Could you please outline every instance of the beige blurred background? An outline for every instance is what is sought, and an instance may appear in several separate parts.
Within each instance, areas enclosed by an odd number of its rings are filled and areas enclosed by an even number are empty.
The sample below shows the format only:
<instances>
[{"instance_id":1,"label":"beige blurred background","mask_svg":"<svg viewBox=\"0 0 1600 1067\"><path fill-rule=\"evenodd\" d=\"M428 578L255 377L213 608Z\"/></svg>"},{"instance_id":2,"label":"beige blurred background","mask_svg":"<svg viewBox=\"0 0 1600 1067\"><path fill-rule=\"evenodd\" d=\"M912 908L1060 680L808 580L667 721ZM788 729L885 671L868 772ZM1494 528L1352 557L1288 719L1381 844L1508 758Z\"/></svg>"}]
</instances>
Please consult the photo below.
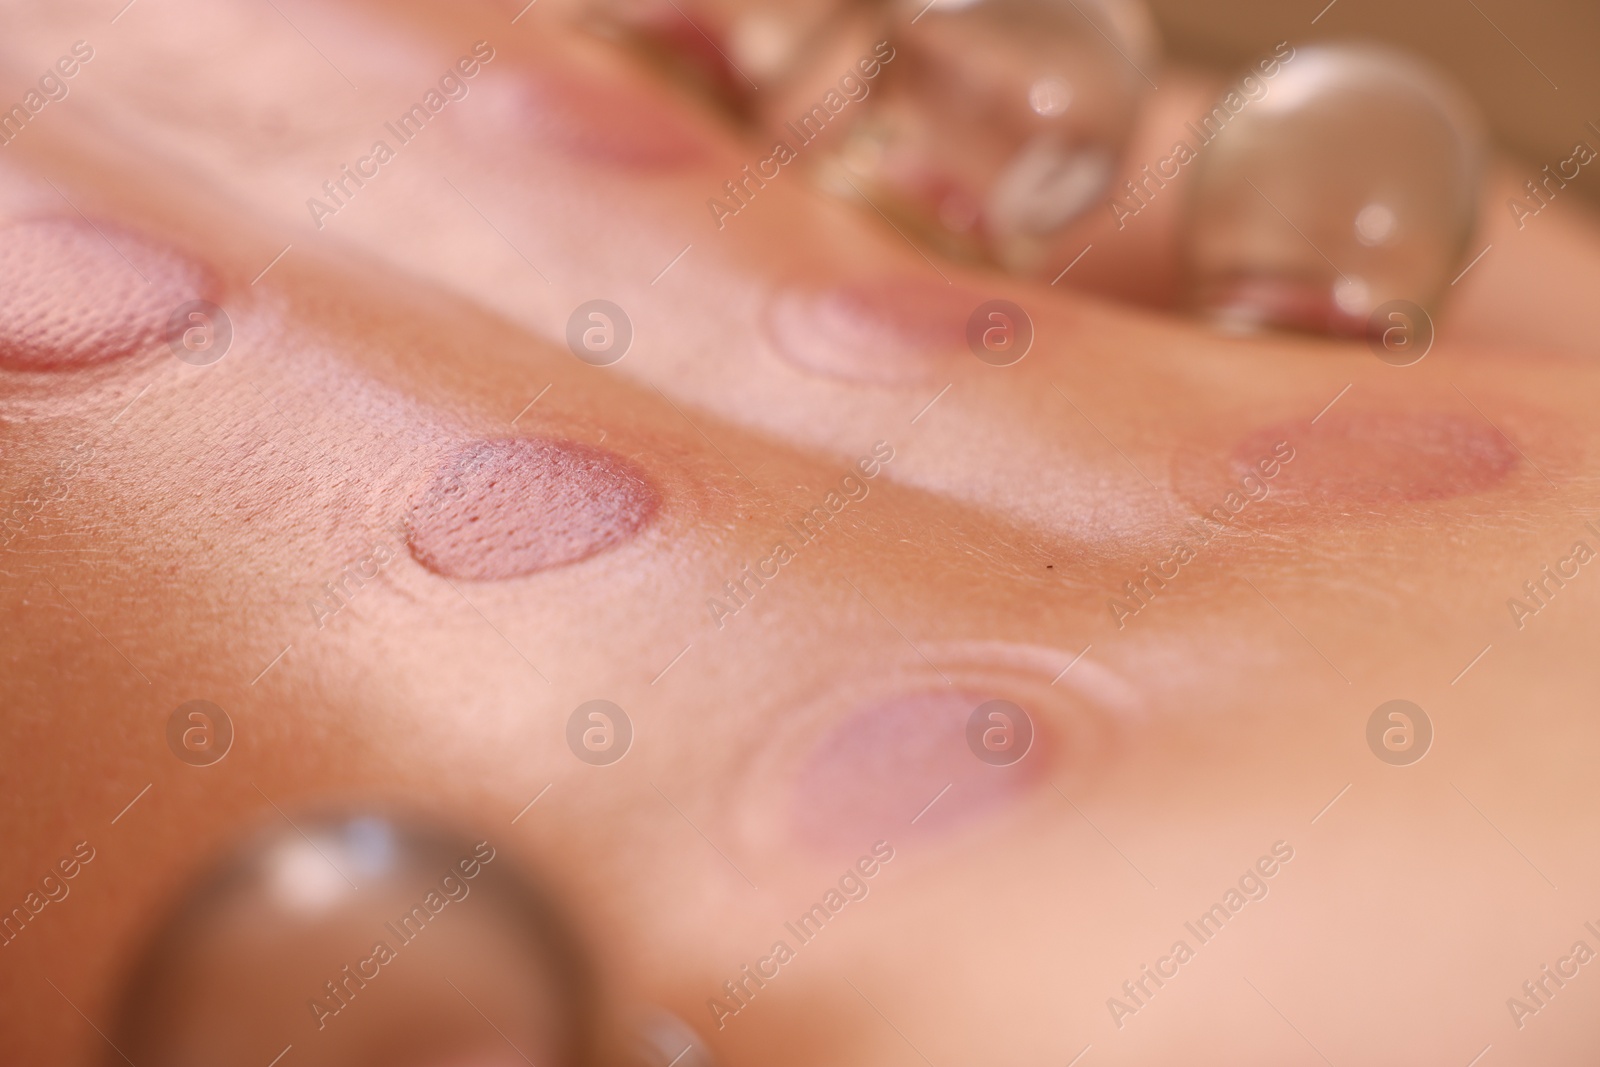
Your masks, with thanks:
<instances>
[{"instance_id":1,"label":"beige blurred background","mask_svg":"<svg viewBox=\"0 0 1600 1067\"><path fill-rule=\"evenodd\" d=\"M1600 0L1336 0L1330 7L1326 0L1148 0L1161 26L1170 58L1224 66L1243 64L1285 38L1294 44L1371 37L1398 44L1426 57L1466 86L1474 94L1503 148L1528 160L1531 175L1544 165L1566 159L1579 139L1600 150L1600 134L1585 123L1600 125ZM1571 188L1600 202L1600 181L1586 167Z\"/></svg>"}]
</instances>

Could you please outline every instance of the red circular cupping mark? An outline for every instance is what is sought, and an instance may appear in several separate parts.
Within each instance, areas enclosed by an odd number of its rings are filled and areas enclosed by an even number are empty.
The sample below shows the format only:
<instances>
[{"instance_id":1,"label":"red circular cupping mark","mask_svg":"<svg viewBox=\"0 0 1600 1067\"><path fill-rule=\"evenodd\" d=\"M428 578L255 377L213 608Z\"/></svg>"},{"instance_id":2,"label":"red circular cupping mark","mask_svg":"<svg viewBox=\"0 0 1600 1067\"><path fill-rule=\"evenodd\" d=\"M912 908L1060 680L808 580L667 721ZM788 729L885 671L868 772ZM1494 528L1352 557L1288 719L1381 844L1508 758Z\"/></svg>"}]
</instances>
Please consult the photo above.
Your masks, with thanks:
<instances>
[{"instance_id":1,"label":"red circular cupping mark","mask_svg":"<svg viewBox=\"0 0 1600 1067\"><path fill-rule=\"evenodd\" d=\"M44 371L72 369L126 357L162 341L168 318L178 306L212 292L216 284L209 268L173 248L111 223L92 224L79 219L32 219L0 228L0 363L19 369Z\"/></svg>"},{"instance_id":2,"label":"red circular cupping mark","mask_svg":"<svg viewBox=\"0 0 1600 1067\"><path fill-rule=\"evenodd\" d=\"M943 834L1019 800L1048 772L1044 737L1036 734L1030 752L1011 766L995 766L976 757L966 736L972 712L990 696L963 692L907 693L852 711L821 739L795 776L790 823L797 838L819 849L858 849L882 837L896 843L901 839Z\"/></svg>"},{"instance_id":3,"label":"red circular cupping mark","mask_svg":"<svg viewBox=\"0 0 1600 1067\"><path fill-rule=\"evenodd\" d=\"M822 289L785 288L774 295L765 314L767 333L776 350L790 362L813 373L872 384L892 385L921 383L943 364L966 355L965 333L969 317L983 299L969 290L907 278L848 281Z\"/></svg>"},{"instance_id":4,"label":"red circular cupping mark","mask_svg":"<svg viewBox=\"0 0 1600 1067\"><path fill-rule=\"evenodd\" d=\"M1232 519L1242 525L1358 520L1364 517L1381 521L1407 507L1456 499L1492 489L1509 477L1522 462L1515 446L1478 414L1433 410L1402 411L1351 407L1333 409L1312 424L1303 420L1286 421L1250 431L1221 458L1198 447L1184 451L1174 465L1175 478L1185 498L1205 514Z\"/></svg>"},{"instance_id":5,"label":"red circular cupping mark","mask_svg":"<svg viewBox=\"0 0 1600 1067\"><path fill-rule=\"evenodd\" d=\"M660 508L658 491L637 467L609 451L569 441L517 438L477 441L457 449L411 508L408 540L413 556L427 568L450 579L485 580L515 578L586 559L637 534Z\"/></svg>"}]
</instances>

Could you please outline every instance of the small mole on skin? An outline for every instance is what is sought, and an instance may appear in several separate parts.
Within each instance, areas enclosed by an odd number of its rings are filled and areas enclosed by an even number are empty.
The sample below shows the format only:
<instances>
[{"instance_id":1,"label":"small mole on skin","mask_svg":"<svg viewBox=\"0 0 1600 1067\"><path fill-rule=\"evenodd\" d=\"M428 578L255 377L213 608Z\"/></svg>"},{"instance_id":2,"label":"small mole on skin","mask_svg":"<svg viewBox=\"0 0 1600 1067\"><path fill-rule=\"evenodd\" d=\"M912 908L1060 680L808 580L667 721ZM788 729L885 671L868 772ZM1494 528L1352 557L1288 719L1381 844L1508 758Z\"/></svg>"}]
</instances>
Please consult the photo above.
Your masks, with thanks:
<instances>
[{"instance_id":1,"label":"small mole on skin","mask_svg":"<svg viewBox=\"0 0 1600 1067\"><path fill-rule=\"evenodd\" d=\"M169 317L177 307L216 288L210 269L176 250L105 221L94 226L80 219L44 219L23 220L0 228L0 364L24 370L66 370L131 356L161 341Z\"/></svg>"},{"instance_id":2,"label":"small mole on skin","mask_svg":"<svg viewBox=\"0 0 1600 1067\"><path fill-rule=\"evenodd\" d=\"M820 848L857 848L864 841L940 835L1007 805L1031 791L1046 770L1045 737L1038 732L1028 753L1014 765L1000 768L979 760L968 746L965 730L972 712L991 697L957 691L937 691L902 695L855 711L838 723L816 746L795 779L790 820L798 839Z\"/></svg>"},{"instance_id":3,"label":"small mole on skin","mask_svg":"<svg viewBox=\"0 0 1600 1067\"><path fill-rule=\"evenodd\" d=\"M768 335L778 352L802 369L838 378L883 385L914 384L927 378L942 363L966 351L965 333L968 320L983 299L966 289L901 277L897 279L850 281L816 291L793 287L776 293L765 316Z\"/></svg>"},{"instance_id":4,"label":"small mole on skin","mask_svg":"<svg viewBox=\"0 0 1600 1067\"><path fill-rule=\"evenodd\" d=\"M647 525L659 509L659 495L638 467L607 450L569 441L535 438L481 440L463 446L451 455L425 492L413 504L409 518L409 546L420 564L449 579L490 580L520 577L587 558L630 538Z\"/></svg>"}]
</instances>

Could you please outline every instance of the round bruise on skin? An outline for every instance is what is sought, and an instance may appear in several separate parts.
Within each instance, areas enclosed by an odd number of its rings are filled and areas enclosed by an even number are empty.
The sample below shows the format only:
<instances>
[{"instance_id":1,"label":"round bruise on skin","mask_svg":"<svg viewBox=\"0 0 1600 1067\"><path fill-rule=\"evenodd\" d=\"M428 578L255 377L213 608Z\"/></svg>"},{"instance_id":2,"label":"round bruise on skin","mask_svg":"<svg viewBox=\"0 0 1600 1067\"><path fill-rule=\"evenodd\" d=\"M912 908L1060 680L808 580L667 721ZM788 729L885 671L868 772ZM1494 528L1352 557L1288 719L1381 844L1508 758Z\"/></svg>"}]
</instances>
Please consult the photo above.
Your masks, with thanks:
<instances>
[{"instance_id":1,"label":"round bruise on skin","mask_svg":"<svg viewBox=\"0 0 1600 1067\"><path fill-rule=\"evenodd\" d=\"M818 290L790 287L775 293L765 316L766 330L775 349L793 364L813 373L870 384L893 385L920 383L964 354L966 323L983 298L969 290L907 278L855 280Z\"/></svg>"},{"instance_id":2,"label":"round bruise on skin","mask_svg":"<svg viewBox=\"0 0 1600 1067\"><path fill-rule=\"evenodd\" d=\"M1367 513L1379 516L1394 506L1439 502L1488 490L1503 482L1518 466L1521 459L1513 446L1479 415L1427 410L1408 412L1351 408L1344 411L1335 408L1310 426L1304 421L1286 422L1252 431L1229 454L1224 472L1211 463L1209 473L1176 471L1189 501L1208 510L1240 503L1240 520L1247 523L1259 518L1280 522L1336 515L1345 521Z\"/></svg>"},{"instance_id":3,"label":"round bruise on skin","mask_svg":"<svg viewBox=\"0 0 1600 1067\"><path fill-rule=\"evenodd\" d=\"M1036 717L1032 747L1016 764L999 767L978 759L967 743L968 720L993 694L940 691L904 694L857 709L833 727L805 759L794 779L789 822L797 839L820 850L845 852L882 837L896 844L900 839L938 836L1011 804L1030 792L1047 773L1047 739Z\"/></svg>"},{"instance_id":4,"label":"round bruise on skin","mask_svg":"<svg viewBox=\"0 0 1600 1067\"><path fill-rule=\"evenodd\" d=\"M536 438L478 440L455 451L410 510L408 542L413 555L423 566L450 579L483 580L514 578L585 559L633 536L651 520L660 506L657 491L637 467L609 451L574 442Z\"/></svg>"},{"instance_id":5,"label":"round bruise on skin","mask_svg":"<svg viewBox=\"0 0 1600 1067\"><path fill-rule=\"evenodd\" d=\"M209 268L172 248L110 223L91 224L81 219L46 218L20 221L0 228L0 364L24 370L64 370L92 365L132 355L160 342L173 309L216 288Z\"/></svg>"},{"instance_id":6,"label":"round bruise on skin","mask_svg":"<svg viewBox=\"0 0 1600 1067\"><path fill-rule=\"evenodd\" d=\"M643 170L680 168L701 161L711 153L707 137L685 116L686 105L674 105L670 97L581 75L539 71L526 74L522 92L525 120L534 135L575 157L607 165Z\"/></svg>"}]
</instances>

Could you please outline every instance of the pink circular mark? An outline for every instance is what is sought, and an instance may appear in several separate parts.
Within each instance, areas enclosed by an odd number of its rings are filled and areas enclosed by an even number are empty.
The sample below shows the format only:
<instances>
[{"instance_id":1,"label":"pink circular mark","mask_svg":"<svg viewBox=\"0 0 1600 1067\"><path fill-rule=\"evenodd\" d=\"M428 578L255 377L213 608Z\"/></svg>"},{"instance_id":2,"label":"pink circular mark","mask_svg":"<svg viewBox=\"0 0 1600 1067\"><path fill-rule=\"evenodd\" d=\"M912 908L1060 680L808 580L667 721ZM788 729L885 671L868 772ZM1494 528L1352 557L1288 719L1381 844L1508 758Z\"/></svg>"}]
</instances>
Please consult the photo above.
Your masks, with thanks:
<instances>
[{"instance_id":1,"label":"pink circular mark","mask_svg":"<svg viewBox=\"0 0 1600 1067\"><path fill-rule=\"evenodd\" d=\"M167 246L106 222L96 227L77 219L37 219L18 222L0 229L0 363L27 370L55 370L82 367L132 355L162 340L169 315L179 306L208 293L216 285L207 267Z\"/></svg>"},{"instance_id":2,"label":"pink circular mark","mask_svg":"<svg viewBox=\"0 0 1600 1067\"><path fill-rule=\"evenodd\" d=\"M966 321L983 299L967 289L901 278L847 282L821 290L790 288L778 292L769 306L766 321L769 337L780 354L802 368L820 374L874 384L911 384L923 381L943 363L965 352Z\"/></svg>"},{"instance_id":3,"label":"pink circular mark","mask_svg":"<svg viewBox=\"0 0 1600 1067\"><path fill-rule=\"evenodd\" d=\"M489 580L519 577L588 558L633 536L651 520L660 506L657 492L639 469L609 451L569 441L521 438L475 441L454 453L409 513L409 545L414 556L422 565L450 579Z\"/></svg>"},{"instance_id":4,"label":"pink circular mark","mask_svg":"<svg viewBox=\"0 0 1600 1067\"><path fill-rule=\"evenodd\" d=\"M709 154L706 136L686 117L683 106L675 106L669 98L605 81L572 75L558 76L542 72L528 77L524 97L529 126L540 139L550 141L571 155L609 165L645 169L667 169L695 163Z\"/></svg>"},{"instance_id":5,"label":"pink circular mark","mask_svg":"<svg viewBox=\"0 0 1600 1067\"><path fill-rule=\"evenodd\" d=\"M1271 503L1336 511L1349 516L1353 507L1446 500L1486 490L1503 480L1518 466L1519 456L1511 444L1479 416L1437 412L1385 412L1352 408L1342 413L1336 408L1311 427L1300 421L1266 428L1251 434L1233 450L1230 460L1234 484L1219 489L1237 489L1244 478L1252 474L1269 488ZM1289 442L1294 459L1281 465L1270 461L1279 442ZM1263 477L1276 466L1276 475Z\"/></svg>"},{"instance_id":6,"label":"pink circular mark","mask_svg":"<svg viewBox=\"0 0 1600 1067\"><path fill-rule=\"evenodd\" d=\"M948 691L904 695L857 710L834 727L815 748L795 778L790 820L799 839L820 848L859 849L880 838L895 843L904 838L941 834L1011 803L1032 789L1047 768L1046 738L1036 718L1033 748L1017 763L1004 767L984 763L969 747L966 734L969 717L990 696Z\"/></svg>"}]
</instances>

